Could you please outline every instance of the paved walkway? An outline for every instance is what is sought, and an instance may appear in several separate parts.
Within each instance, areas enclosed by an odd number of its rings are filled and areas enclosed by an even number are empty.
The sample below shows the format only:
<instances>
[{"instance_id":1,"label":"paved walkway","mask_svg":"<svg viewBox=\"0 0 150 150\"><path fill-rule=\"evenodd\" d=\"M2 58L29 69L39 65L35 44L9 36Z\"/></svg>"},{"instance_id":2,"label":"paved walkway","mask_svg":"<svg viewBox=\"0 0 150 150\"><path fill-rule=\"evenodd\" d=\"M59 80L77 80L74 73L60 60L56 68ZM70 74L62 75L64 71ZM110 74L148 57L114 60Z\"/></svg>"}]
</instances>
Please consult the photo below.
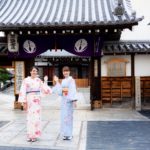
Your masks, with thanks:
<instances>
[{"instance_id":1,"label":"paved walkway","mask_svg":"<svg viewBox=\"0 0 150 150\"><path fill-rule=\"evenodd\" d=\"M149 136L150 130L150 121L90 121L89 123L88 121L87 136L87 143L86 150L150 150L150 134Z\"/></svg>"},{"instance_id":2,"label":"paved walkway","mask_svg":"<svg viewBox=\"0 0 150 150\"><path fill-rule=\"evenodd\" d=\"M59 134L60 122L60 106L59 108L60 98L56 95L51 95L48 97L43 98L42 103L43 110L42 111L42 135L39 141L32 143L26 142L26 112L19 110L14 110L13 107L14 98L12 93L10 89L9 95L7 92L0 92L0 121L8 121L10 122L0 127L0 146L10 146L34 148L56 149L67 150L86 150L87 128L87 122L90 121L148 121L148 119L137 112L131 109L121 109L107 108L99 109L92 111L90 110L89 99L89 89L80 89L78 95L78 108L74 112L74 136L72 141L66 141L62 140Z\"/></svg>"}]
</instances>

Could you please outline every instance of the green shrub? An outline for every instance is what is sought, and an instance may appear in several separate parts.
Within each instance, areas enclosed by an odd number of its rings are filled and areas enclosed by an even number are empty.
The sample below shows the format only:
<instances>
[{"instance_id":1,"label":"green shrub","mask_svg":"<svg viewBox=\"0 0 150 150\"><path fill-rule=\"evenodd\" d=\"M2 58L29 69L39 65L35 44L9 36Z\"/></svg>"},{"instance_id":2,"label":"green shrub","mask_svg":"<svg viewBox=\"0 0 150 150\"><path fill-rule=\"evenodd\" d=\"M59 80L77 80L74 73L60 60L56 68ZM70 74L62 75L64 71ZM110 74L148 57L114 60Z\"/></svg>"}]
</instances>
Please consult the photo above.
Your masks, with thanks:
<instances>
[{"instance_id":1,"label":"green shrub","mask_svg":"<svg viewBox=\"0 0 150 150\"><path fill-rule=\"evenodd\" d=\"M2 68L0 68L0 82L5 82L10 79L10 74L6 69Z\"/></svg>"}]
</instances>

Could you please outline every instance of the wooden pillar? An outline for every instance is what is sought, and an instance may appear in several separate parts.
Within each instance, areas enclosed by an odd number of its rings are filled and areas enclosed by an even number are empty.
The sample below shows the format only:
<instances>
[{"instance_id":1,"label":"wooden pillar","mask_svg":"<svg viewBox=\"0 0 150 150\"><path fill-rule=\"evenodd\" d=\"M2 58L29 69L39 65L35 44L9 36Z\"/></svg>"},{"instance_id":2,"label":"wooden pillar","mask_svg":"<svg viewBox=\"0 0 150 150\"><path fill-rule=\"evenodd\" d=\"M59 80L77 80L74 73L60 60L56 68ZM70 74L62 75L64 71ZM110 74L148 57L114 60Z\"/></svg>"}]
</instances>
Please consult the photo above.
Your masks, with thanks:
<instances>
[{"instance_id":1,"label":"wooden pillar","mask_svg":"<svg viewBox=\"0 0 150 150\"><path fill-rule=\"evenodd\" d=\"M131 83L132 86L132 91L131 89L132 93L132 107L134 110L135 106L135 54L131 54L131 76L132 80L131 78L132 82L131 80L132 84Z\"/></svg>"},{"instance_id":2,"label":"wooden pillar","mask_svg":"<svg viewBox=\"0 0 150 150\"><path fill-rule=\"evenodd\" d=\"M78 66L77 69L78 67L78 78L82 78L82 66Z\"/></svg>"},{"instance_id":3,"label":"wooden pillar","mask_svg":"<svg viewBox=\"0 0 150 150\"><path fill-rule=\"evenodd\" d=\"M59 66L61 67L58 67L58 76L61 78L63 78L62 70L63 66Z\"/></svg>"},{"instance_id":4,"label":"wooden pillar","mask_svg":"<svg viewBox=\"0 0 150 150\"><path fill-rule=\"evenodd\" d=\"M34 58L30 58L32 59L23 60L25 61L25 77L30 76L30 69L33 65L34 67Z\"/></svg>"},{"instance_id":5,"label":"wooden pillar","mask_svg":"<svg viewBox=\"0 0 150 150\"><path fill-rule=\"evenodd\" d=\"M93 110L95 108L100 108L102 103L101 102L101 57L91 57L90 72L90 94L91 106L91 110Z\"/></svg>"}]
</instances>

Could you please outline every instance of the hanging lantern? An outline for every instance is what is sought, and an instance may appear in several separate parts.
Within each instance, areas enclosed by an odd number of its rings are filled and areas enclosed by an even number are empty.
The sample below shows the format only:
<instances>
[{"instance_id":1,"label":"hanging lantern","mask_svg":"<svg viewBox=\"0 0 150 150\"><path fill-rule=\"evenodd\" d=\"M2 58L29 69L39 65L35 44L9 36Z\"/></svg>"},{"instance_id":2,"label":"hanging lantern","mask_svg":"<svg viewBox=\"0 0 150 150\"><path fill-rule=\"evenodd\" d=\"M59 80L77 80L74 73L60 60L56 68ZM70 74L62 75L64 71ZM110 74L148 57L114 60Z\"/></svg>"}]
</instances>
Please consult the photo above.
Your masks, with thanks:
<instances>
[{"instance_id":1,"label":"hanging lantern","mask_svg":"<svg viewBox=\"0 0 150 150\"><path fill-rule=\"evenodd\" d=\"M18 37L18 35L14 33L14 34L9 33L7 37L7 42L8 40L7 44L8 42L8 51L13 53L14 52L18 52L19 50Z\"/></svg>"}]
</instances>

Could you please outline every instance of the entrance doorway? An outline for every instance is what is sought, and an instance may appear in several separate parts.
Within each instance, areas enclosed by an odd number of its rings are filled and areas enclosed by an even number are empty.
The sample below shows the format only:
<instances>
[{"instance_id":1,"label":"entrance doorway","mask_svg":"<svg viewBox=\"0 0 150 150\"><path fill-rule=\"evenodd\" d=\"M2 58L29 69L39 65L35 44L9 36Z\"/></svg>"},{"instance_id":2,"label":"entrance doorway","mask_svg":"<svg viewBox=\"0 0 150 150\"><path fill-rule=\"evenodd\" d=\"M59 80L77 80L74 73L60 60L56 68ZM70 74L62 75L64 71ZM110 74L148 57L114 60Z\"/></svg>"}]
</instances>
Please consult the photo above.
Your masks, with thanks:
<instances>
[{"instance_id":1,"label":"entrance doorway","mask_svg":"<svg viewBox=\"0 0 150 150\"><path fill-rule=\"evenodd\" d=\"M71 71L71 75L75 80L77 88L78 106L78 108L81 108L90 109L90 81L89 83L90 77L90 73L89 75L90 69L90 64L89 66L90 61L89 58L80 58L80 60L77 56L75 57L71 57L69 58L65 56L66 57L58 57L56 52L55 56L51 57L50 56L42 57L35 58L35 64L39 69L39 75L42 80L45 75L49 76L48 77L48 85L52 87L53 85L53 76L56 75L61 79L59 80L63 79L62 70L63 66L69 66ZM43 105L46 107L51 107L58 108L60 103L60 99L58 95L53 94L46 97L44 98Z\"/></svg>"}]
</instances>

